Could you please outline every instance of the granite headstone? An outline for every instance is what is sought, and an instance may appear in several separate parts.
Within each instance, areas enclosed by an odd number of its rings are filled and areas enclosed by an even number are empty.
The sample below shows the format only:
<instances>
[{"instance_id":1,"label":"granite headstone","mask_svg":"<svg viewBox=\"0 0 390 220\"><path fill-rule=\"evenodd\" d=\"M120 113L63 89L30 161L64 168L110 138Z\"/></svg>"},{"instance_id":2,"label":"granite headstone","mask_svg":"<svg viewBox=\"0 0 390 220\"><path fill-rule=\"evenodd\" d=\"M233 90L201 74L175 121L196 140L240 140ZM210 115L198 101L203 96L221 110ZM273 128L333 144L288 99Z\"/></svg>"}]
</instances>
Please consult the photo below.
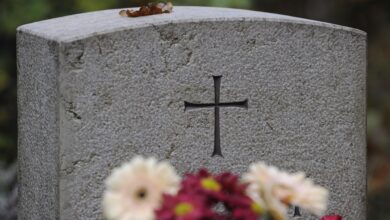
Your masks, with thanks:
<instances>
[{"instance_id":1,"label":"granite headstone","mask_svg":"<svg viewBox=\"0 0 390 220\"><path fill-rule=\"evenodd\" d=\"M175 7L173 13L135 18L120 17L117 10L100 11L52 19L21 26L17 29L19 142L19 219L99 219L101 215L101 200L105 179L113 168L137 155L153 156L170 161L182 173L204 167L216 172L226 170L243 173L250 163L261 160L290 171L305 171L314 181L330 190L329 213L338 213L346 219L365 220L366 175L366 34L359 30L331 24L287 16L243 10L200 7ZM315 219L300 209L303 219Z\"/></svg>"}]
</instances>

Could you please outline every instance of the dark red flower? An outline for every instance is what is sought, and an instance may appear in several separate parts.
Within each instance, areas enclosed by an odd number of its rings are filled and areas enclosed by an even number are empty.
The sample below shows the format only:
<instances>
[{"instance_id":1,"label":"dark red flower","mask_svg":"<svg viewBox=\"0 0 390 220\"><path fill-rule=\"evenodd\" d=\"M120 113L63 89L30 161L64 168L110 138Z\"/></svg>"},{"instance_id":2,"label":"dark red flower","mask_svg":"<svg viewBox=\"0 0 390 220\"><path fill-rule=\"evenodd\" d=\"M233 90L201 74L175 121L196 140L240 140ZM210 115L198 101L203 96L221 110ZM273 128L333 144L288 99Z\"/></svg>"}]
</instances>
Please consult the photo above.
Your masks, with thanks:
<instances>
[{"instance_id":1,"label":"dark red flower","mask_svg":"<svg viewBox=\"0 0 390 220\"><path fill-rule=\"evenodd\" d=\"M245 192L247 185L239 182L239 178L238 176L228 172L227 172L217 175L216 179L222 186L222 198L221 198L225 205L227 209L239 208L245 208L250 207L251 203L252 205L252 200L247 196Z\"/></svg>"},{"instance_id":2,"label":"dark red flower","mask_svg":"<svg viewBox=\"0 0 390 220\"><path fill-rule=\"evenodd\" d=\"M224 192L231 194L245 194L245 192L247 185L239 182L239 177L229 172L225 172L216 176L216 179L223 187Z\"/></svg>"},{"instance_id":3,"label":"dark red flower","mask_svg":"<svg viewBox=\"0 0 390 220\"><path fill-rule=\"evenodd\" d=\"M223 196L222 186L217 180L214 176L205 169L200 169L197 173L193 174L186 174L186 176L183 180L181 184L181 188L180 193L189 194L193 194L199 196L204 197L208 205L213 205L222 200Z\"/></svg>"},{"instance_id":4,"label":"dark red flower","mask_svg":"<svg viewBox=\"0 0 390 220\"><path fill-rule=\"evenodd\" d=\"M321 220L342 220L342 217L338 215L329 215L322 217Z\"/></svg>"},{"instance_id":5,"label":"dark red flower","mask_svg":"<svg viewBox=\"0 0 390 220\"><path fill-rule=\"evenodd\" d=\"M237 206L235 206L231 209L232 219L237 220L257 220L261 219L262 214L264 214L264 212L260 206L256 203L253 201L249 199L244 202L241 203Z\"/></svg>"},{"instance_id":6,"label":"dark red flower","mask_svg":"<svg viewBox=\"0 0 390 220\"><path fill-rule=\"evenodd\" d=\"M246 195L246 184L240 183L238 176L228 172L222 173L218 175L213 175L205 169L200 169L196 174L186 174L186 175L181 184L181 189L178 194L186 195L190 198L197 198L205 204L210 210L218 203L222 203L225 207L226 212L218 214L214 214L213 219L256 220L258 220L262 212L261 208Z\"/></svg>"},{"instance_id":7,"label":"dark red flower","mask_svg":"<svg viewBox=\"0 0 390 220\"><path fill-rule=\"evenodd\" d=\"M185 194L179 194L175 196L168 195L164 195L163 200L162 207L155 211L156 217L157 220L209 220L220 219L217 215L212 212L212 210L207 207L203 198L195 195Z\"/></svg>"},{"instance_id":8,"label":"dark red flower","mask_svg":"<svg viewBox=\"0 0 390 220\"><path fill-rule=\"evenodd\" d=\"M229 203L234 201L234 206L242 200L245 201L249 199L246 195L245 191L247 186L239 182L239 178L238 176L228 172L223 173L215 176L210 173L205 169L199 169L198 173L192 174L187 174L185 178L182 182L182 192L188 193L192 193L204 196L211 200L213 204L220 202Z\"/></svg>"}]
</instances>

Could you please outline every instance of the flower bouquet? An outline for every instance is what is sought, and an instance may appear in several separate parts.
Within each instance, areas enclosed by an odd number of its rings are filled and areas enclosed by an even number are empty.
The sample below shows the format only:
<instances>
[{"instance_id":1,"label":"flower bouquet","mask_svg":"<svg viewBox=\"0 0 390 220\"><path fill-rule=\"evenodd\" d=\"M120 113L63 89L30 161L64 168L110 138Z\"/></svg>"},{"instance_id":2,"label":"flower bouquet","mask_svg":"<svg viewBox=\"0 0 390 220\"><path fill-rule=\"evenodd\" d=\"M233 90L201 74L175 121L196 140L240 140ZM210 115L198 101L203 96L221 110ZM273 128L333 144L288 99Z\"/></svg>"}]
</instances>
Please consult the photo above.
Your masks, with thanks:
<instances>
[{"instance_id":1,"label":"flower bouquet","mask_svg":"<svg viewBox=\"0 0 390 220\"><path fill-rule=\"evenodd\" d=\"M285 172L261 162L252 164L242 178L232 173L228 172L213 174L205 169L201 169L195 173L189 173L181 180L174 168L167 162L159 162L153 158L136 157L131 161L114 170L106 181L106 190L103 197L103 215L108 220L234 220L282 220L287 219L287 213L289 206L297 206L319 216L326 210L328 191L322 187L316 185L301 172L293 174Z\"/></svg>"}]
</instances>

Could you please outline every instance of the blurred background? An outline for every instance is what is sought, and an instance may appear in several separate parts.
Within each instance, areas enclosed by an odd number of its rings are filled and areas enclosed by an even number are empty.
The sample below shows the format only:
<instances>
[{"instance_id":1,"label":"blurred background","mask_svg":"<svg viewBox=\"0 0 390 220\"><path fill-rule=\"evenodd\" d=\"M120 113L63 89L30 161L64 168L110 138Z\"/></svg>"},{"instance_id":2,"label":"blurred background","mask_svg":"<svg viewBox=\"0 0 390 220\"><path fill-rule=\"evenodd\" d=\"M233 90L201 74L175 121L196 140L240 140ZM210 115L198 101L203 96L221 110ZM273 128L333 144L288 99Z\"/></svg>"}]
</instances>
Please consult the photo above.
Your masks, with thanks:
<instances>
[{"instance_id":1,"label":"blurred background","mask_svg":"<svg viewBox=\"0 0 390 220\"><path fill-rule=\"evenodd\" d=\"M289 15L333 23L365 30L368 34L368 129L368 213L367 219L384 220L390 220L390 67L390 0L385 0L173 0L173 5L197 5L242 8ZM0 220L15 219L16 189L17 124L16 93L16 47L15 30L17 26L27 23L60 16L103 9L139 6L145 4L150 1L135 0L1 0L0 5L0 101Z\"/></svg>"}]
</instances>

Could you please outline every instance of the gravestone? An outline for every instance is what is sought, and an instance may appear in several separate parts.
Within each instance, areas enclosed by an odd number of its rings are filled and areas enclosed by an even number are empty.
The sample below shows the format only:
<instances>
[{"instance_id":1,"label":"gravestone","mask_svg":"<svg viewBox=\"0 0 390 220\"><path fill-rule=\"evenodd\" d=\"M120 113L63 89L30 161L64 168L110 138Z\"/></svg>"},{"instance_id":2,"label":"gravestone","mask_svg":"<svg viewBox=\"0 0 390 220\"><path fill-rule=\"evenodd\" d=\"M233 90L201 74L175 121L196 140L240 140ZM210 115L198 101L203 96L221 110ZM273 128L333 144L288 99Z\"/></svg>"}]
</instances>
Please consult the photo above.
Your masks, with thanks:
<instances>
[{"instance_id":1,"label":"gravestone","mask_svg":"<svg viewBox=\"0 0 390 220\"><path fill-rule=\"evenodd\" d=\"M366 162L366 34L356 29L293 17L243 10L200 7L175 7L171 14L132 18L119 17L117 9L75 15L23 25L17 31L19 134L19 219L99 219L101 215L101 200L105 179L113 168L139 154L168 160L182 173L206 167L215 172L227 170L243 174L250 163L261 160L290 171L305 171L314 181L330 189L330 201L328 213L337 213L348 219L365 220ZM290 213L299 211L303 219L317 219L304 211L291 208Z\"/></svg>"}]
</instances>

